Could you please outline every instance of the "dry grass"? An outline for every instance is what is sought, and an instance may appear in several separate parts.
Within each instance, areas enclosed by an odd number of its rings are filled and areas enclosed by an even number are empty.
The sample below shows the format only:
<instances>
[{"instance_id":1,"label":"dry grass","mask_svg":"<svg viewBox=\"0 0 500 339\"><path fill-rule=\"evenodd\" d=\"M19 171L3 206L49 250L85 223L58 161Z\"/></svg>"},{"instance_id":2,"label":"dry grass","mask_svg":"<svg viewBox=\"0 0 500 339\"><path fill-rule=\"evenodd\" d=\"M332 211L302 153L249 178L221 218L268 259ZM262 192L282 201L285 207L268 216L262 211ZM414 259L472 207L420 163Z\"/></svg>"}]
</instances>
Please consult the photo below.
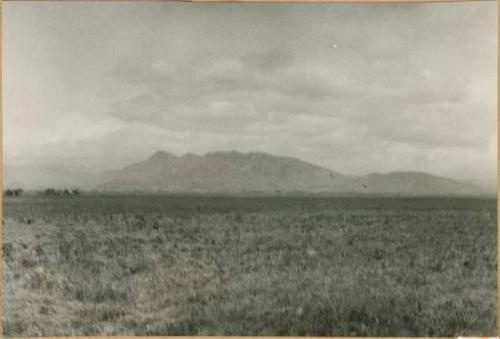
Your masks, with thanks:
<instances>
[{"instance_id":1,"label":"dry grass","mask_svg":"<svg viewBox=\"0 0 500 339\"><path fill-rule=\"evenodd\" d=\"M487 199L349 198L252 198L138 196L83 196L67 198L30 197L6 199L4 209L5 296L4 329L6 336L113 335L255 335L415 336L494 335L496 279L496 201Z\"/></svg>"}]
</instances>

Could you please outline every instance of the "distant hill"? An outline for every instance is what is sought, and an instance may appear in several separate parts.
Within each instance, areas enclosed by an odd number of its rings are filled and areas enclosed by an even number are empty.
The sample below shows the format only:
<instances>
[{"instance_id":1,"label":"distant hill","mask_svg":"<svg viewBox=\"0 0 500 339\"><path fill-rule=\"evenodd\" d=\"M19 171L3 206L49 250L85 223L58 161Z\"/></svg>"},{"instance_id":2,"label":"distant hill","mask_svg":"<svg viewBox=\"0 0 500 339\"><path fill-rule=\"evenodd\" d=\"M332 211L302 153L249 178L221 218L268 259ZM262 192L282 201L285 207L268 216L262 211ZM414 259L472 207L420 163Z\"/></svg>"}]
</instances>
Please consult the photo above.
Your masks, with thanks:
<instances>
[{"instance_id":1,"label":"distant hill","mask_svg":"<svg viewBox=\"0 0 500 339\"><path fill-rule=\"evenodd\" d=\"M202 155L188 154L177 156L160 150L144 161L129 166L121 170L111 172L104 176L102 183L98 188L109 191L124 191L212 193L227 193L231 194L258 193L267 194L300 192L307 193L347 194L422 195L477 195L485 193L483 189L473 184L420 172L396 172L383 174L375 173L364 176L350 176L291 157L276 156L264 153L215 152Z\"/></svg>"},{"instance_id":2,"label":"distant hill","mask_svg":"<svg viewBox=\"0 0 500 339\"><path fill-rule=\"evenodd\" d=\"M373 173L360 178L364 192L374 194L420 195L444 195L448 194L459 195L476 195L485 193L482 188L469 183L457 181L449 178L435 176L427 173L419 172L393 172L384 174L378 173Z\"/></svg>"}]
</instances>

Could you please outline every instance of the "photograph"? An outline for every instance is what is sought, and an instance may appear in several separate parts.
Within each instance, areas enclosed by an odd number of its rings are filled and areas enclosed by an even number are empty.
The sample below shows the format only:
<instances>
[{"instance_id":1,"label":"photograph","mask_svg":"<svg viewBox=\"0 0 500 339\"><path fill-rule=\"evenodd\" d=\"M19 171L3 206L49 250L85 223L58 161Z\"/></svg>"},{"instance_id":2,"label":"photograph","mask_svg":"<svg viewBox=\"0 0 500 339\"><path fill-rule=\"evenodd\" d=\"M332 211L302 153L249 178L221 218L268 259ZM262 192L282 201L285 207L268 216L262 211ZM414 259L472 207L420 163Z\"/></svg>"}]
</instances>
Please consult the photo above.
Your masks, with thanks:
<instances>
[{"instance_id":1,"label":"photograph","mask_svg":"<svg viewBox=\"0 0 500 339\"><path fill-rule=\"evenodd\" d=\"M497 1L362 3L350 2L300 3L137 1L41 1L3 1L2 6L2 258L3 278L2 321L4 337L109 336L422 337L497 336L497 58L498 52Z\"/></svg>"}]
</instances>

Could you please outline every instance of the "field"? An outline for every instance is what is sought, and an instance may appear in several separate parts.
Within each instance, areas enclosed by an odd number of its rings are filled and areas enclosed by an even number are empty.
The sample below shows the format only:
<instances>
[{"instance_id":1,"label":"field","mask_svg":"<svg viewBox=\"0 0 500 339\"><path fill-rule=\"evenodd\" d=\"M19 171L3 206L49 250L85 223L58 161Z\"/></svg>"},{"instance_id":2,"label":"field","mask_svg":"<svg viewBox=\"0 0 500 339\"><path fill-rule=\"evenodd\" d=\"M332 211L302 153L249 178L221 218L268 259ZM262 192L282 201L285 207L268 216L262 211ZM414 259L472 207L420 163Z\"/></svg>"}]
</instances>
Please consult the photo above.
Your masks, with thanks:
<instances>
[{"instance_id":1,"label":"field","mask_svg":"<svg viewBox=\"0 0 500 339\"><path fill-rule=\"evenodd\" d=\"M496 273L496 199L426 198L216 197L113 195L83 195L78 197L51 197L31 196L4 199L4 335L11 336L102 335L255 335L416 336L495 335Z\"/></svg>"}]
</instances>

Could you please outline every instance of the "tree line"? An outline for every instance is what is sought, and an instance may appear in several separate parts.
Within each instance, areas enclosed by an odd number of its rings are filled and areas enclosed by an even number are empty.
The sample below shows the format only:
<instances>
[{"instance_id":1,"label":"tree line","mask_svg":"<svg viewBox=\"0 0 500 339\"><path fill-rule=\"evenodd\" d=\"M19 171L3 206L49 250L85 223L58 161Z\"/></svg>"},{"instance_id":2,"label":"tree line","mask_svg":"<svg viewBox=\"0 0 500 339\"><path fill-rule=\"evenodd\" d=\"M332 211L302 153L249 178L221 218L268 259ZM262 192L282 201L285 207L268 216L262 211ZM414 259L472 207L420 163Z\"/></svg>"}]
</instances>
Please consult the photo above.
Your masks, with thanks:
<instances>
[{"instance_id":1,"label":"tree line","mask_svg":"<svg viewBox=\"0 0 500 339\"><path fill-rule=\"evenodd\" d=\"M77 196L81 195L81 191L78 189L62 189L48 188L40 191L36 191L36 195L47 196ZM4 191L4 197L18 197L23 196L25 192L22 188L17 188L13 189L8 189Z\"/></svg>"}]
</instances>

